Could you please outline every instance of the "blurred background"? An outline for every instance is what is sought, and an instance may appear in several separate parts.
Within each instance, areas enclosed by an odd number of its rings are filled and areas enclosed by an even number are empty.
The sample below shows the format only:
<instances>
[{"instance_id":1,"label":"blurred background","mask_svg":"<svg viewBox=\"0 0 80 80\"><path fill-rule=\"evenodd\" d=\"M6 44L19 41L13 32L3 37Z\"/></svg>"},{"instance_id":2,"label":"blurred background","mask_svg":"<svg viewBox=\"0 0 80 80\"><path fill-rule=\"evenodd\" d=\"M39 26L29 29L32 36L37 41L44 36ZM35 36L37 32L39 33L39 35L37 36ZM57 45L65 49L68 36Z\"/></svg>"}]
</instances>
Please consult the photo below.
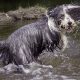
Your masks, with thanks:
<instances>
[{"instance_id":1,"label":"blurred background","mask_svg":"<svg viewBox=\"0 0 80 80\"><path fill-rule=\"evenodd\" d=\"M80 0L0 0L0 11L4 12L3 11L5 12L10 10L14 10L21 6L21 7L25 7L23 8L33 6L37 5L45 7L49 7L62 4L73 3L78 3L79 5Z\"/></svg>"}]
</instances>

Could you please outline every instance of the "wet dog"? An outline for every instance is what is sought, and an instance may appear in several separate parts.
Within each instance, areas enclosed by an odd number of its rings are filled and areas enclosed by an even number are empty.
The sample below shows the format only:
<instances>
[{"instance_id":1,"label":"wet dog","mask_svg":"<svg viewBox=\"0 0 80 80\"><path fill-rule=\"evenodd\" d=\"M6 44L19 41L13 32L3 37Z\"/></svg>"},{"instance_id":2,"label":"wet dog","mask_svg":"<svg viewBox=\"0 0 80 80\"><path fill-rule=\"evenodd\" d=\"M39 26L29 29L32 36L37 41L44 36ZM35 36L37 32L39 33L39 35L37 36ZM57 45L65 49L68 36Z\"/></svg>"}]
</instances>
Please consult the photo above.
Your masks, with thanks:
<instances>
[{"instance_id":1,"label":"wet dog","mask_svg":"<svg viewBox=\"0 0 80 80\"><path fill-rule=\"evenodd\" d=\"M73 31L76 26L76 21L80 20L79 19L77 15L77 17L74 16L78 14L73 14L78 12L80 12L80 6L74 5L62 5L60 6L59 6L55 8L51 8L47 11L46 16L45 16L41 19L37 21L34 23L27 25L24 26L17 30L8 37L9 38L4 41L1 41L0 44L0 50L1 58L3 62L4 65L9 65L7 64L14 63L16 65L23 65L23 66L31 62L36 61L39 55L45 50L46 50L50 51L54 53L54 51L57 47L58 48L62 49L62 51L65 49L68 43L67 37L65 35L66 31L68 33Z\"/></svg>"}]
</instances>

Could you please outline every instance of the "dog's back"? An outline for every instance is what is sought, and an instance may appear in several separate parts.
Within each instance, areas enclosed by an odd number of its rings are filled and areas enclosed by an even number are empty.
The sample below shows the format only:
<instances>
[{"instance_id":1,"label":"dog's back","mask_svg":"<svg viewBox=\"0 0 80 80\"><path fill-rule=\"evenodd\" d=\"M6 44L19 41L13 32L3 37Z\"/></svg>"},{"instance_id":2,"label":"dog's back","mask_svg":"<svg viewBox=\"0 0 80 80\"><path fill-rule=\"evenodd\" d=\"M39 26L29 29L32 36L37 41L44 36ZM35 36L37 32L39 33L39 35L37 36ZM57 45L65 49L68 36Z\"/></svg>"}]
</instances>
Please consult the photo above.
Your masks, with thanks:
<instances>
[{"instance_id":1,"label":"dog's back","mask_svg":"<svg viewBox=\"0 0 80 80\"><path fill-rule=\"evenodd\" d=\"M6 39L5 44L9 45L7 46L5 46L9 49L6 51L3 50L5 49L2 49L2 53L4 51L5 55L4 53L3 58L4 56L8 57L5 59L9 58L11 58L7 60L9 61L2 60L5 61L4 63L8 64L10 59L10 62L13 62L18 65L19 64L25 65L30 62L35 61L39 55L40 54L41 54L44 49L52 50L59 44L60 34L57 32L53 31L53 33L51 32L50 31L48 26L47 17L44 18L36 22L25 26L17 30L9 36L7 40ZM6 56L8 55L9 57Z\"/></svg>"}]
</instances>

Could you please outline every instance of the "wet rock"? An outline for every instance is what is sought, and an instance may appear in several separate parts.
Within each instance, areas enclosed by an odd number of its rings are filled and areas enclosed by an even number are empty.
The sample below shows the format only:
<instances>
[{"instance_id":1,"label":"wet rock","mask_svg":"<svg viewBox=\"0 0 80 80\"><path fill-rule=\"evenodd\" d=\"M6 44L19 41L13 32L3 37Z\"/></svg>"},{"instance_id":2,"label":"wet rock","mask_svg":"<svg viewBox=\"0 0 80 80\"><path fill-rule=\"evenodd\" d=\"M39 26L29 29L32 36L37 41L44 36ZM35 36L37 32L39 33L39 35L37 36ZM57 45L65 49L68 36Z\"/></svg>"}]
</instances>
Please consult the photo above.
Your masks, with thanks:
<instances>
[{"instance_id":1,"label":"wet rock","mask_svg":"<svg viewBox=\"0 0 80 80\"><path fill-rule=\"evenodd\" d=\"M9 14L5 13L0 13L0 25L1 25L7 22L11 22L12 20L12 18L7 15Z\"/></svg>"},{"instance_id":2,"label":"wet rock","mask_svg":"<svg viewBox=\"0 0 80 80\"><path fill-rule=\"evenodd\" d=\"M21 20L28 19L26 20L30 19L34 19L42 17L40 16L44 14L45 10L45 8L40 7L36 6L34 7L28 8L22 9L24 8L19 8L18 10L12 11L7 12L8 16L9 16L17 20Z\"/></svg>"},{"instance_id":3,"label":"wet rock","mask_svg":"<svg viewBox=\"0 0 80 80\"><path fill-rule=\"evenodd\" d=\"M41 17L44 13L46 9L42 7L36 6L35 7L25 8L21 8L21 7L17 10L13 11L9 11L5 13L0 13L0 25L2 25L6 23L9 23L14 22L20 20L28 20L37 19Z\"/></svg>"}]
</instances>

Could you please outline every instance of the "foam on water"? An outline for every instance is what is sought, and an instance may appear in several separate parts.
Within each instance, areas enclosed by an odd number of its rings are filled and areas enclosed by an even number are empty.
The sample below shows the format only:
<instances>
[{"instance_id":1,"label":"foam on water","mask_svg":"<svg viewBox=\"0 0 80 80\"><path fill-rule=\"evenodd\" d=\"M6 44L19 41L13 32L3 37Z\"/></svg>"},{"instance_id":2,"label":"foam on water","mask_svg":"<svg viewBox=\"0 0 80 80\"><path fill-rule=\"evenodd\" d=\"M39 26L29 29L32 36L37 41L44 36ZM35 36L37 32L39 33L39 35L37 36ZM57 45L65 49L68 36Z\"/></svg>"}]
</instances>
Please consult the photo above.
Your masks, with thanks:
<instances>
[{"instance_id":1,"label":"foam on water","mask_svg":"<svg viewBox=\"0 0 80 80\"><path fill-rule=\"evenodd\" d=\"M18 68L16 65L12 64L10 64L4 67L6 69L1 68L0 71L1 75L0 73L0 76L3 76L2 78L4 79L2 80L75 80L77 79L73 79L69 77L62 75L58 75L54 73L54 68L50 65L43 65L33 62L31 63L26 66L29 66L24 68L21 64L19 67L19 69ZM12 73L14 72L18 70L19 70L20 70L21 73ZM7 74L7 78L4 74L5 74L5 70ZM3 75L2 75L1 71L4 72ZM7 67L9 68L6 68Z\"/></svg>"},{"instance_id":2,"label":"foam on water","mask_svg":"<svg viewBox=\"0 0 80 80\"><path fill-rule=\"evenodd\" d=\"M69 77L62 75L56 75L54 72L54 68L50 65L41 65L37 63L33 62L28 65L30 67L28 70L28 68L25 70L24 71L26 74L27 75L31 76L32 77L28 80L76 80L74 79L70 79Z\"/></svg>"}]
</instances>

